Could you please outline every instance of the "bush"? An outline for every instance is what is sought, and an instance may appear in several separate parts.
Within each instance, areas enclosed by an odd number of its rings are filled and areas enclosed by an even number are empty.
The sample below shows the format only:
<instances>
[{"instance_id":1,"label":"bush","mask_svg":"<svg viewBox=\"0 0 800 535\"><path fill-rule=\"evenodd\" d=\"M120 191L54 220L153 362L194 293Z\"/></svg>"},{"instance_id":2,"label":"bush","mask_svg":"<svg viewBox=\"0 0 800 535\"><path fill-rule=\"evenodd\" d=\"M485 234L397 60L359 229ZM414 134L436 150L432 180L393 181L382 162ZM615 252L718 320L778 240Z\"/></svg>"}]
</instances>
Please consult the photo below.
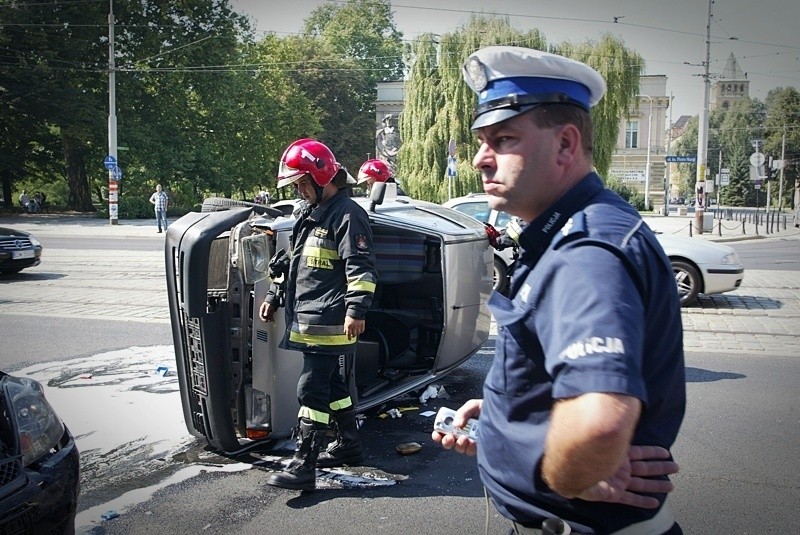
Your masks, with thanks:
<instances>
[{"instance_id":1,"label":"bush","mask_svg":"<svg viewBox=\"0 0 800 535\"><path fill-rule=\"evenodd\" d=\"M645 199L643 193L635 192L629 197L628 202L632 205L639 211L652 211L652 203L648 206L645 205Z\"/></svg>"}]
</instances>

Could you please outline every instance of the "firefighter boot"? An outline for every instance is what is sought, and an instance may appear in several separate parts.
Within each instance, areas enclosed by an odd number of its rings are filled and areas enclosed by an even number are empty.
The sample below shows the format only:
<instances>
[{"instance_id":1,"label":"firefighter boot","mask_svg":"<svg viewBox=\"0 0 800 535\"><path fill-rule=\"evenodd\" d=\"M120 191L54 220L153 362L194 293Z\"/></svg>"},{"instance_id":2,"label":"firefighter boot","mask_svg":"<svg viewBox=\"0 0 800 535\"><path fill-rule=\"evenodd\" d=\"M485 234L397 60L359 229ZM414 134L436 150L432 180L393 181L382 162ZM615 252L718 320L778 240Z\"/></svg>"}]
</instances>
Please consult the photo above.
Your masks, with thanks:
<instances>
[{"instance_id":1,"label":"firefighter boot","mask_svg":"<svg viewBox=\"0 0 800 535\"><path fill-rule=\"evenodd\" d=\"M298 446L292 459L286 468L281 472L272 474L267 480L267 484L279 487L296 490L315 490L317 459L320 451L325 445L327 440L326 435L327 426L302 417L298 426Z\"/></svg>"},{"instance_id":2,"label":"firefighter boot","mask_svg":"<svg viewBox=\"0 0 800 535\"><path fill-rule=\"evenodd\" d=\"M317 465L323 468L359 464L363 459L363 452L361 443L358 436L358 425L355 411L352 408L347 410L341 411L334 413L334 418L336 430L336 437L334 441L329 444L326 450L320 453Z\"/></svg>"}]
</instances>

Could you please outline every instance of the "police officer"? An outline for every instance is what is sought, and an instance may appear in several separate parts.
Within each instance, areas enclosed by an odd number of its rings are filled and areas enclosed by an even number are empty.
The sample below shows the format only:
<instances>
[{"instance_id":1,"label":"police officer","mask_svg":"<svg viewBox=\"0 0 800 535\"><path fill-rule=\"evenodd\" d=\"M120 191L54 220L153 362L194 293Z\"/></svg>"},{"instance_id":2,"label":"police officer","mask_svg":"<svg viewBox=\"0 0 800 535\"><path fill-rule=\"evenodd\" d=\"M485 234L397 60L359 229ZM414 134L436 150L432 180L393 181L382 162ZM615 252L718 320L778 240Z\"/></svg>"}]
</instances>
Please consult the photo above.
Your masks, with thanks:
<instances>
[{"instance_id":1,"label":"police officer","mask_svg":"<svg viewBox=\"0 0 800 535\"><path fill-rule=\"evenodd\" d=\"M371 189L372 185L377 182L382 183L397 183L390 168L383 160L377 159L369 159L363 163L359 169L357 183L362 184L366 183L368 189ZM397 195L406 195L398 183L396 187Z\"/></svg>"},{"instance_id":2,"label":"police officer","mask_svg":"<svg viewBox=\"0 0 800 535\"><path fill-rule=\"evenodd\" d=\"M269 476L267 484L291 489L310 490L315 489L315 473L317 465L332 466L361 461L363 454L357 431L357 421L348 387L339 371L339 355L354 355L358 336L364 332L366 314L371 304L377 280L371 230L367 213L347 195L345 188L349 175L336 160L329 148L317 140L301 139L289 145L282 156L278 176L278 188L293 185L308 208L300 212L293 228L285 298L287 331L281 343L281 347L303 351L304 362L297 388L299 404L298 447L286 470ZM278 285L272 285L260 309L260 317L266 322L272 321L280 302ZM337 439L328 444L333 421Z\"/></svg>"},{"instance_id":3,"label":"police officer","mask_svg":"<svg viewBox=\"0 0 800 535\"><path fill-rule=\"evenodd\" d=\"M556 55L520 47L496 46L478 50L464 62L464 79L479 97L472 126L480 145L472 163L480 172L491 207L520 217L526 224L519 238L519 256L507 297L493 292L488 305L498 325L497 355L484 383L483 400L471 400L459 409L456 425L479 415L478 441L434 433L432 438L459 452L477 455L482 480L498 511L513 522L515 532L541 533L545 519L560 518L574 533L612 533L628 528L624 533L681 534L665 500L672 487L666 475L678 469L668 452L675 440L685 412L685 378L679 301L670 264L656 238L631 205L604 187L592 164L592 128L589 109L602 98L606 86L601 76L587 65Z\"/></svg>"}]
</instances>

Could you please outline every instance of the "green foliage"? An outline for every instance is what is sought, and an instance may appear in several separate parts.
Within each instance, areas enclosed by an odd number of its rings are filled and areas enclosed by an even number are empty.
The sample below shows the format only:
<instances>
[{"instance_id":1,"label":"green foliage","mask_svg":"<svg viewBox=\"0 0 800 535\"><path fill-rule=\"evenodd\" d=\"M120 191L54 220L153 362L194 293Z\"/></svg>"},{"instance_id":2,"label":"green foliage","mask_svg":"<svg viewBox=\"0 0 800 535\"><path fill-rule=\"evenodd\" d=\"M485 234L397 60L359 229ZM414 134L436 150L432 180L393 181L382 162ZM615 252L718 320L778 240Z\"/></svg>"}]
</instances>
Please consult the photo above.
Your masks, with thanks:
<instances>
[{"instance_id":1,"label":"green foliage","mask_svg":"<svg viewBox=\"0 0 800 535\"><path fill-rule=\"evenodd\" d=\"M477 149L477 143L470 128L475 96L463 81L461 71L462 62L476 50L485 46L500 44L522 46L542 50L548 49L544 36L537 30L521 32L511 27L506 18L473 16L469 23L456 32L440 36L426 35L417 40L410 51L410 73L405 87L406 105L400 120L400 130L403 143L398 156L398 168L405 189L412 196L436 202L444 201L449 194L459 196L482 189L479 174L472 168L471 160ZM636 96L643 62L640 56L626 48L614 37L607 35L601 41L578 44L563 43L552 51L583 61L597 69L608 80L609 90L605 97L592 111L595 128L595 164L602 175L608 170L618 134L619 119ZM446 178L447 149L450 138L456 142L458 175L450 186Z\"/></svg>"},{"instance_id":2,"label":"green foliage","mask_svg":"<svg viewBox=\"0 0 800 535\"><path fill-rule=\"evenodd\" d=\"M773 89L769 92L766 99L765 148L765 153L772 156L776 159L785 159L785 168L776 172L776 183L772 190L779 205L783 207L793 205L794 190L800 179L800 92L794 87ZM781 189L781 178L783 186L783 199L779 201L778 196Z\"/></svg>"},{"instance_id":3,"label":"green foliage","mask_svg":"<svg viewBox=\"0 0 800 535\"><path fill-rule=\"evenodd\" d=\"M552 51L583 62L597 70L606 81L607 91L600 103L593 107L591 112L594 129L594 146L593 157L595 166L601 176L605 176L609 170L619 131L620 120L638 99L640 77L644 70L644 61L638 53L625 47L622 41L610 34L606 34L598 41L587 41L579 44L567 43L556 46Z\"/></svg>"},{"instance_id":4,"label":"green foliage","mask_svg":"<svg viewBox=\"0 0 800 535\"><path fill-rule=\"evenodd\" d=\"M607 175L604 181L606 187L610 189L616 193L621 197L626 200L630 200L634 192L624 184L620 178L614 175Z\"/></svg>"}]
</instances>

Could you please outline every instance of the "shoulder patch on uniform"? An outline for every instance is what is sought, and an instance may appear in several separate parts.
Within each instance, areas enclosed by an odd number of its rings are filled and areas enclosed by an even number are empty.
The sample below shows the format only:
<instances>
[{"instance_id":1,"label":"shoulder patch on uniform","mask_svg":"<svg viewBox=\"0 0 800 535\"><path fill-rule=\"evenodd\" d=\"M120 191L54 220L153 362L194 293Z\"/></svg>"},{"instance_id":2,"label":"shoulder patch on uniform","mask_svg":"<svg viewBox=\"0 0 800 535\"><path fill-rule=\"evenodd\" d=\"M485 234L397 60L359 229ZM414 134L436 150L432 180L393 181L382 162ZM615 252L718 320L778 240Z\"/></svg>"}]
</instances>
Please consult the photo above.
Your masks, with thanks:
<instances>
[{"instance_id":1,"label":"shoulder patch on uniform","mask_svg":"<svg viewBox=\"0 0 800 535\"><path fill-rule=\"evenodd\" d=\"M553 241L554 248L558 248L562 244L567 243L577 238L588 236L588 231L586 227L586 218L584 212L577 212L571 216L555 237Z\"/></svg>"},{"instance_id":2,"label":"shoulder patch on uniform","mask_svg":"<svg viewBox=\"0 0 800 535\"><path fill-rule=\"evenodd\" d=\"M359 234L355 236L355 242L357 249L361 250L362 251L367 250L368 246L368 242L365 234Z\"/></svg>"}]
</instances>

